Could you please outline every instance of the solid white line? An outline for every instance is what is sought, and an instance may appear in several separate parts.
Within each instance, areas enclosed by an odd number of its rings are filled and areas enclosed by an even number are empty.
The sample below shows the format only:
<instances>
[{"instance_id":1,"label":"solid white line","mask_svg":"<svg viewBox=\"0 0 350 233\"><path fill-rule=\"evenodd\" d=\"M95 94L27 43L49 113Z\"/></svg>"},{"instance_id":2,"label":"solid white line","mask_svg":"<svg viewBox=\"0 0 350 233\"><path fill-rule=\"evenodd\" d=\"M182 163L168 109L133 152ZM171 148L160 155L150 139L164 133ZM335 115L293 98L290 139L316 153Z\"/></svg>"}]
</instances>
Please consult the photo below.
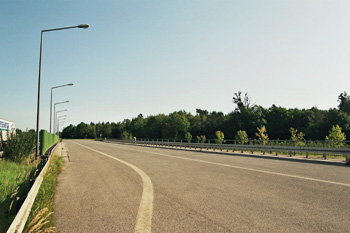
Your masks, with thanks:
<instances>
[{"instance_id":1,"label":"solid white line","mask_svg":"<svg viewBox=\"0 0 350 233\"><path fill-rule=\"evenodd\" d=\"M281 173L268 171L257 169L250 168L231 165L219 163L212 162L201 160L183 157L154 152L148 151L143 151L135 149L127 148L118 146L114 144L110 144L112 145L119 148L124 149L135 151L163 156L180 159L192 161L209 164L238 169L257 172L274 175L286 177L293 178L318 182L329 184L338 185L348 187L350 187L350 184L337 182L318 179L300 176Z\"/></svg>"},{"instance_id":2,"label":"solid white line","mask_svg":"<svg viewBox=\"0 0 350 233\"><path fill-rule=\"evenodd\" d=\"M110 158L118 161L128 166L134 170L141 176L143 183L143 190L140 204L137 216L137 218L134 232L141 233L150 233L151 231L152 220L153 202L154 197L153 192L153 185L151 180L147 174L137 167L129 163L122 160L99 151L86 146L79 143L73 142L74 143L95 152Z\"/></svg>"}]
</instances>

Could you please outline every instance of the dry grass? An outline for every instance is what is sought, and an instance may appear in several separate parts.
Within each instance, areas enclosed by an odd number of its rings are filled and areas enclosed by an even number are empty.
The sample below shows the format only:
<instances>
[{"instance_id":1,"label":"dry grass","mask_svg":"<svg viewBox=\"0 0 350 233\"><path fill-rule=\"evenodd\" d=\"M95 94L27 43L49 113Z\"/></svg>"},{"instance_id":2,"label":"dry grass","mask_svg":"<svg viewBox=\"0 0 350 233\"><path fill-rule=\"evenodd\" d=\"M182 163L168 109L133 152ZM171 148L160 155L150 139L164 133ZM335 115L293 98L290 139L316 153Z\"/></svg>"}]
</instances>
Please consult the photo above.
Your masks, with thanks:
<instances>
[{"instance_id":1,"label":"dry grass","mask_svg":"<svg viewBox=\"0 0 350 233\"><path fill-rule=\"evenodd\" d=\"M48 233L55 232L56 228L54 227L47 227L47 223L48 224L51 222L47 220L53 213L54 212L48 212L48 209L46 208L41 209L38 213L38 208L33 212L37 214L35 216L24 231L24 233Z\"/></svg>"},{"instance_id":2,"label":"dry grass","mask_svg":"<svg viewBox=\"0 0 350 233\"><path fill-rule=\"evenodd\" d=\"M61 170L64 162L63 157L56 155L52 155L50 162L49 167L45 175L42 183L32 208L32 212L30 214L25 227L28 232L55 232L55 223L52 214L54 210L54 199L56 187L56 183L57 177ZM38 213L35 211L40 210ZM29 231L30 228L33 231Z\"/></svg>"}]
</instances>

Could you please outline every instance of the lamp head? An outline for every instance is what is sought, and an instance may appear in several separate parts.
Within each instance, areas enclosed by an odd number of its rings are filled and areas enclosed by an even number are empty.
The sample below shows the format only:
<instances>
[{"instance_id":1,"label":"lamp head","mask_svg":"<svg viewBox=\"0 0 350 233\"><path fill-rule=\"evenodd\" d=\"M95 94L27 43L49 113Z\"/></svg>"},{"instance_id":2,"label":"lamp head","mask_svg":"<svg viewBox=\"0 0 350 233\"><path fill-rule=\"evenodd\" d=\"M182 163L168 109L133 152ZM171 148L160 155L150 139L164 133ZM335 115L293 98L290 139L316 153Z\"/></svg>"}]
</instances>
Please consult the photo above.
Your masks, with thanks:
<instances>
[{"instance_id":1,"label":"lamp head","mask_svg":"<svg viewBox=\"0 0 350 233\"><path fill-rule=\"evenodd\" d=\"M76 27L86 29L90 26L88 24L81 24Z\"/></svg>"}]
</instances>

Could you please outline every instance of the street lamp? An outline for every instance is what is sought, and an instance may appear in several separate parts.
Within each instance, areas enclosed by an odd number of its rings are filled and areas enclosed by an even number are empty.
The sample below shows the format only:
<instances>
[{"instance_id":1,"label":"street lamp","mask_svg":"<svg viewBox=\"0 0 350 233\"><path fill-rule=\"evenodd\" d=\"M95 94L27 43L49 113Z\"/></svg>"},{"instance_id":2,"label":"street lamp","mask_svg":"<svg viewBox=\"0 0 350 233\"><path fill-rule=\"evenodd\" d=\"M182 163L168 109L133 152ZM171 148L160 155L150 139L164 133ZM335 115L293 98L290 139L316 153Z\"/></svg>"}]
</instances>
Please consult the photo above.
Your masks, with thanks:
<instances>
[{"instance_id":1,"label":"street lamp","mask_svg":"<svg viewBox=\"0 0 350 233\"><path fill-rule=\"evenodd\" d=\"M57 119L57 113L61 112L68 111L66 108L65 110L63 110L55 112L55 117L54 115L55 118L53 119ZM57 130L57 123L55 120L54 124L54 128L53 126L55 133L57 133L56 128Z\"/></svg>"},{"instance_id":2,"label":"street lamp","mask_svg":"<svg viewBox=\"0 0 350 233\"><path fill-rule=\"evenodd\" d=\"M54 112L56 112L55 107L56 109L56 105L60 104L69 103L69 101L62 101L64 102L59 102L54 104ZM54 127L52 128L55 128L56 117L54 115Z\"/></svg>"},{"instance_id":3,"label":"street lamp","mask_svg":"<svg viewBox=\"0 0 350 233\"><path fill-rule=\"evenodd\" d=\"M63 126L65 123L66 118L61 118L63 119L59 119L58 121L57 128L57 132L59 136L59 129L61 124Z\"/></svg>"},{"instance_id":4,"label":"street lamp","mask_svg":"<svg viewBox=\"0 0 350 233\"><path fill-rule=\"evenodd\" d=\"M39 123L40 105L40 96L41 78L41 67L42 53L42 49L43 33L46 32L61 30L77 28L81 28L86 29L90 26L87 24L80 24L80 25L68 27L58 28L53 29L41 30L40 48L39 65L38 85L38 89L37 108L37 113L36 132L36 157L40 156L39 155Z\"/></svg>"},{"instance_id":5,"label":"street lamp","mask_svg":"<svg viewBox=\"0 0 350 233\"><path fill-rule=\"evenodd\" d=\"M69 84L62 85L53 87L51 89L51 93L50 108L50 134L52 131L51 132L52 127L52 93L53 89L58 88L69 86L73 86L73 83L69 83Z\"/></svg>"},{"instance_id":6,"label":"street lamp","mask_svg":"<svg viewBox=\"0 0 350 233\"><path fill-rule=\"evenodd\" d=\"M61 115L63 116L59 116L57 119L64 117L67 117L67 115Z\"/></svg>"}]
</instances>

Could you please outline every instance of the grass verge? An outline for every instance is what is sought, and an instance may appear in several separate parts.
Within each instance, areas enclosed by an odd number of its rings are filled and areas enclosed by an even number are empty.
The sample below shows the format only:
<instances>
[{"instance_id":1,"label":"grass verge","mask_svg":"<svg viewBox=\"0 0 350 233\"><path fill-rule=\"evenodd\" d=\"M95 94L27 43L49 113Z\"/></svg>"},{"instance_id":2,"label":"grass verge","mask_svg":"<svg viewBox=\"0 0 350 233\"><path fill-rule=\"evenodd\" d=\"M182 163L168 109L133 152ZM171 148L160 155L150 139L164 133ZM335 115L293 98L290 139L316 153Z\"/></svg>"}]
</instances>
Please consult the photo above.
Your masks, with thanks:
<instances>
[{"instance_id":1,"label":"grass verge","mask_svg":"<svg viewBox=\"0 0 350 233\"><path fill-rule=\"evenodd\" d=\"M55 223L52 214L54 210L54 196L56 188L57 178L62 169L64 161L62 156L57 155L53 155L50 161L49 167L44 177L43 181L39 190L26 224L24 232L35 232L42 229L42 232L54 232L55 228Z\"/></svg>"},{"instance_id":2,"label":"grass verge","mask_svg":"<svg viewBox=\"0 0 350 233\"><path fill-rule=\"evenodd\" d=\"M41 164L39 160L35 160L28 158L21 162L21 163L4 160L0 160L0 232L6 232L11 224L24 201L31 187L34 182L34 178L38 175L41 168Z\"/></svg>"}]
</instances>

